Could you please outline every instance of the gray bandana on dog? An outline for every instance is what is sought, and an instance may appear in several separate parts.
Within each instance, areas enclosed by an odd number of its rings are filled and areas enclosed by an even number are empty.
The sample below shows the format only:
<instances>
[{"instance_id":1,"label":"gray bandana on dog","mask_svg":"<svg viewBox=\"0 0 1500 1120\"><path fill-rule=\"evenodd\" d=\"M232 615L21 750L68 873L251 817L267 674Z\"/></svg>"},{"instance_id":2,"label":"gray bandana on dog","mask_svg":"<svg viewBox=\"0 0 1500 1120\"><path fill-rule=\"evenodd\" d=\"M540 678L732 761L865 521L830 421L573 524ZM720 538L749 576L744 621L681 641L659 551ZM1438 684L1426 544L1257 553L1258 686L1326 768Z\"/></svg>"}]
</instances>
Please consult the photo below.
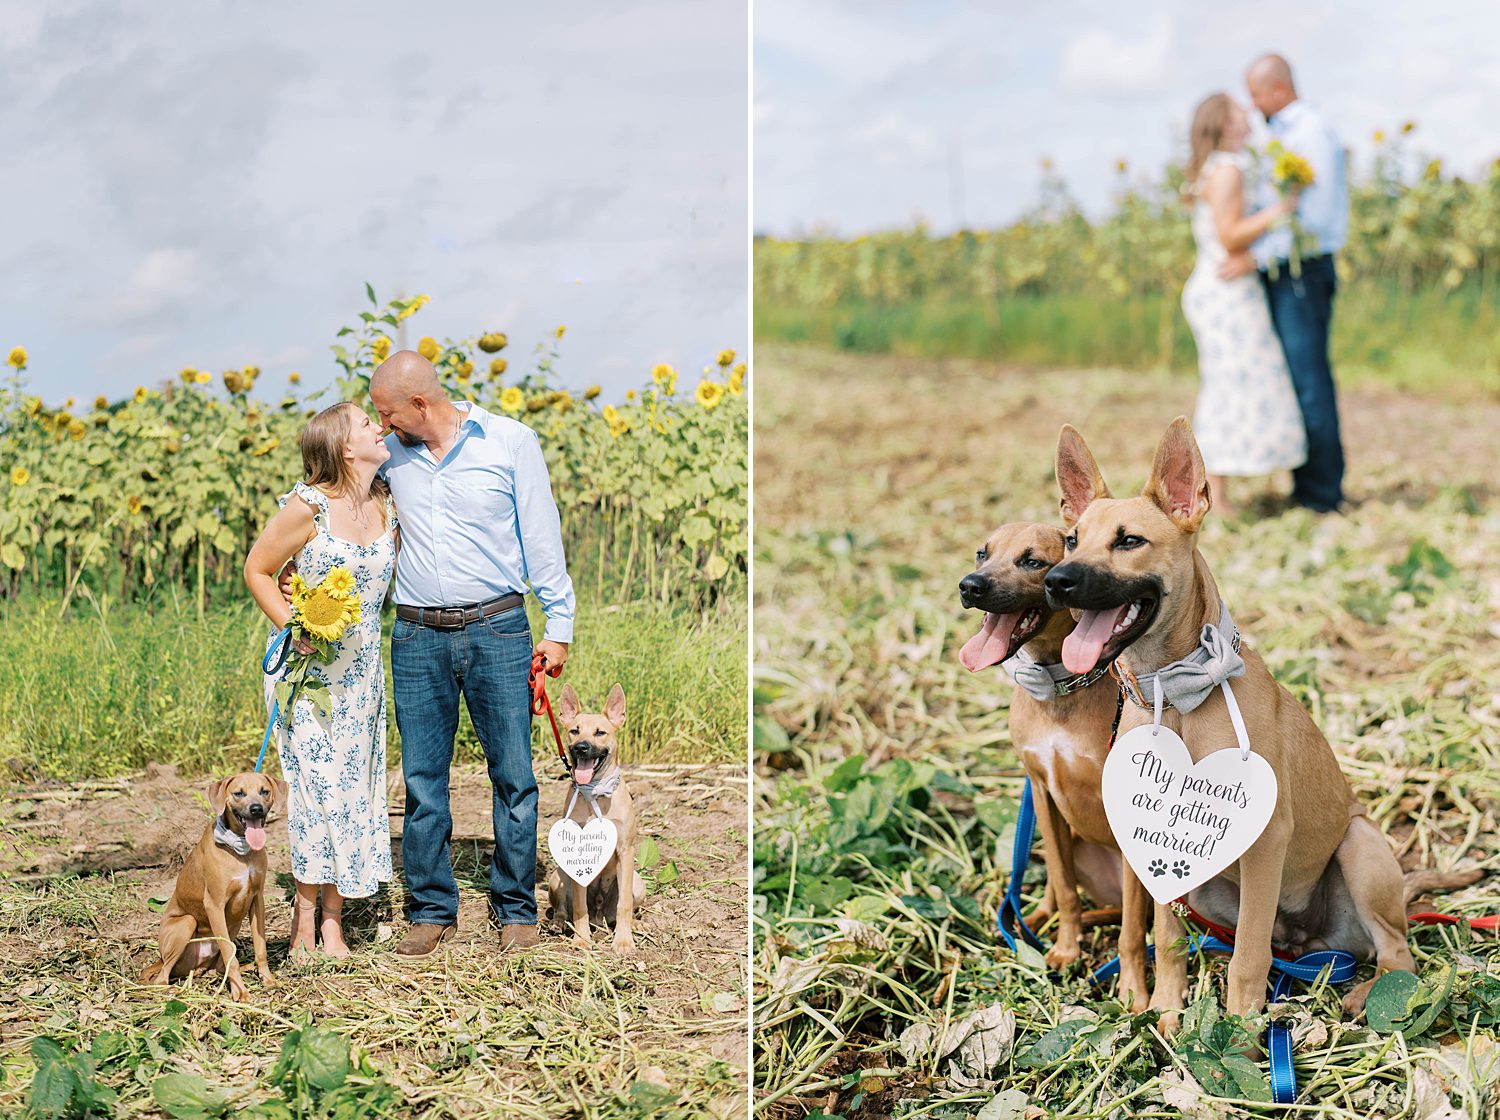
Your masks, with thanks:
<instances>
[{"instance_id":1,"label":"gray bandana on dog","mask_svg":"<svg viewBox=\"0 0 1500 1120\"><path fill-rule=\"evenodd\" d=\"M1230 678L1244 675L1245 666L1240 654L1240 636L1225 605L1221 604L1221 616L1217 626L1209 624L1202 628L1199 648L1186 658L1172 663L1154 673L1135 678L1123 673L1125 691L1137 705L1148 710L1154 709L1159 688L1163 703L1183 713L1189 713L1204 702L1214 689Z\"/></svg>"},{"instance_id":2,"label":"gray bandana on dog","mask_svg":"<svg viewBox=\"0 0 1500 1120\"><path fill-rule=\"evenodd\" d=\"M1080 691L1099 680L1109 672L1108 662L1087 674L1072 674L1060 663L1039 663L1022 649L1002 663L1002 667L1011 677L1016 684L1035 700L1045 702Z\"/></svg>"},{"instance_id":3,"label":"gray bandana on dog","mask_svg":"<svg viewBox=\"0 0 1500 1120\"><path fill-rule=\"evenodd\" d=\"M237 833L225 825L223 816L221 815L215 819L214 832L215 843L225 846L240 856L247 856L251 850L247 838Z\"/></svg>"},{"instance_id":4,"label":"gray bandana on dog","mask_svg":"<svg viewBox=\"0 0 1500 1120\"><path fill-rule=\"evenodd\" d=\"M622 781L622 772L618 766L606 777L587 784L574 783L572 792L564 817L570 816L578 796L582 795L589 803L596 817L601 815L597 802L599 798L612 796L618 789Z\"/></svg>"}]
</instances>

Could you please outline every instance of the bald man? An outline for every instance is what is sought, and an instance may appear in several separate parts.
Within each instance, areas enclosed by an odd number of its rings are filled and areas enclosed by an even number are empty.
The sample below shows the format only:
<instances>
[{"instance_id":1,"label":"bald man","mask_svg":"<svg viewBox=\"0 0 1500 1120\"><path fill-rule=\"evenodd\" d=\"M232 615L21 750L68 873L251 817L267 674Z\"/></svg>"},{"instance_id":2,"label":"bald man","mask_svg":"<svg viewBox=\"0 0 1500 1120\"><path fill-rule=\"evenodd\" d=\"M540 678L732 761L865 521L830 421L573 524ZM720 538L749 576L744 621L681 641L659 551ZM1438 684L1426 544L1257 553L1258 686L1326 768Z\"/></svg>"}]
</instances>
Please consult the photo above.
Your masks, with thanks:
<instances>
[{"instance_id":1,"label":"bald man","mask_svg":"<svg viewBox=\"0 0 1500 1120\"><path fill-rule=\"evenodd\" d=\"M1349 217L1346 158L1338 139L1315 109L1299 99L1289 64L1280 54L1265 54L1251 64L1245 79L1252 102L1265 118L1269 135L1310 163L1316 180L1299 196L1296 225L1300 231L1298 276L1292 273L1293 230L1287 226L1272 229L1252 246L1253 264L1247 259L1226 264L1226 269L1258 267L1301 408L1308 439L1308 461L1294 470L1292 501L1316 512L1336 512L1343 500L1344 461L1334 381L1327 349L1336 284L1334 256L1346 242ZM1276 189L1263 169L1259 205L1271 205L1277 200Z\"/></svg>"},{"instance_id":2,"label":"bald man","mask_svg":"<svg viewBox=\"0 0 1500 1120\"><path fill-rule=\"evenodd\" d=\"M392 354L371 376L370 397L385 428L391 456L381 470L395 499L401 534L394 589L398 613L392 637L392 671L406 791L402 859L409 895L410 930L395 952L409 960L431 955L456 927L458 893L451 867L450 771L462 695L487 758L493 793L494 850L490 874L491 912L501 927L501 949L523 948L537 944L535 884L538 791L531 760L528 672L533 646L524 598L529 584L546 616L544 639L536 647L549 666L563 666L572 637L575 603L546 465L535 432L515 420L487 412L473 403L449 401L432 364L413 350Z\"/></svg>"}]
</instances>

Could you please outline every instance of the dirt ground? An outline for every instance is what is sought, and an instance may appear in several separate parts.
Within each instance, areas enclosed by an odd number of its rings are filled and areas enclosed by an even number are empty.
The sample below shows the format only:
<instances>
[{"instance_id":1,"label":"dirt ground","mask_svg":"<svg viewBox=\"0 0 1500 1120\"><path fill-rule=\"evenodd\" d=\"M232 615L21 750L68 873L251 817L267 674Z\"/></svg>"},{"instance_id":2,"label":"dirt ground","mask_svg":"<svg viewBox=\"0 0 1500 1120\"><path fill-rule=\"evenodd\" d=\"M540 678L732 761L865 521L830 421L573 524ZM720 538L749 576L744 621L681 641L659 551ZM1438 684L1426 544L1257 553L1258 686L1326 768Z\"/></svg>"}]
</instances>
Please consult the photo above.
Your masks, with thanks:
<instances>
[{"instance_id":1,"label":"dirt ground","mask_svg":"<svg viewBox=\"0 0 1500 1120\"><path fill-rule=\"evenodd\" d=\"M157 914L148 901L169 898L183 858L208 824L207 779L185 780L168 766L129 778L10 790L0 806L0 974L9 974L6 988L23 983L29 968L81 950L117 962L132 980L156 959ZM626 768L626 779L637 805L642 839L654 838L660 850L659 870L674 862L680 878L652 889L635 923L636 957L630 964L650 1005L631 1018L644 1024L690 1022L688 1047L703 1063L724 1062L743 1086L748 1057L745 1000L748 807L745 771L734 766L645 765ZM488 921L486 902L492 838L490 785L482 767L455 768L453 861L461 896L458 933L447 949L450 969L468 954L487 955L498 948L498 932ZM405 930L399 842L404 791L398 770L390 773L390 815L397 882L373 900L348 904L344 926L355 956L342 970L421 970L428 962L398 964L389 953ZM288 966L292 887L284 816L267 829L273 883L268 889L268 939L271 968L280 976ZM563 811L569 786L540 769L541 809L538 862L539 912L546 919L546 831ZM0 1044L8 1048L33 1035L48 1012L39 1007L34 1019L12 999L0 998ZM259 995L247 926L240 936L240 959L255 1000ZM578 954L565 936L548 932L543 922L543 951ZM64 887L92 884L96 891L73 895L85 905L63 906ZM607 931L596 930L595 955L611 960Z\"/></svg>"}]
</instances>

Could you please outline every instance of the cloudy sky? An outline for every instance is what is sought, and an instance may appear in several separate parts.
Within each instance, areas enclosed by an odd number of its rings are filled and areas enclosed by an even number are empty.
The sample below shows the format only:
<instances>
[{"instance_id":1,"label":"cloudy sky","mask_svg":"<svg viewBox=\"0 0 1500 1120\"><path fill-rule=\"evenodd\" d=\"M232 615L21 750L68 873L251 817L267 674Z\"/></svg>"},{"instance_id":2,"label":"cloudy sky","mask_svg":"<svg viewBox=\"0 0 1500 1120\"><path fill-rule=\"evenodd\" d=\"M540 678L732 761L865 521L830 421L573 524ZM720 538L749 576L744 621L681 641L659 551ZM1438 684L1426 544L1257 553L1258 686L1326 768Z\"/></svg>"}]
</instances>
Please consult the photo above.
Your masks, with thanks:
<instances>
[{"instance_id":1,"label":"cloudy sky","mask_svg":"<svg viewBox=\"0 0 1500 1120\"><path fill-rule=\"evenodd\" d=\"M433 303L410 323L414 334L465 336L489 328L508 332L512 370L561 322L568 326L559 369L564 385L635 386L659 360L696 371L724 346L744 348L747 318L747 16L744 0L596 0L563 4L448 3L423 7L385 1L275 6L184 0L125 5L37 0L0 6L0 189L6 220L0 243L0 348L24 343L32 357L31 381L51 397L122 393L191 365L214 370L256 363L276 389L294 368L311 384L331 382L334 333L364 307L367 279L381 295L429 293Z\"/></svg>"},{"instance_id":2,"label":"cloudy sky","mask_svg":"<svg viewBox=\"0 0 1500 1120\"><path fill-rule=\"evenodd\" d=\"M863 0L756 0L754 30L755 229L785 235L821 228L847 234L908 225L920 216L938 230L1006 223L1037 201L1040 160L1049 157L1087 211L1099 213L1117 187L1115 162L1125 158L1133 169L1159 169L1183 141L1193 105L1218 88L1243 97L1243 69L1258 53L1277 49L1292 61L1302 96L1322 109L1360 161L1369 162L1373 130L1418 121L1410 146L1470 175L1500 155L1494 108L1500 104L1500 8L1491 0L1413 4L1403 0L1263 0L1254 4L1209 5L1193 0L1144 0L1126 5L1055 0L1050 3Z\"/></svg>"}]
</instances>

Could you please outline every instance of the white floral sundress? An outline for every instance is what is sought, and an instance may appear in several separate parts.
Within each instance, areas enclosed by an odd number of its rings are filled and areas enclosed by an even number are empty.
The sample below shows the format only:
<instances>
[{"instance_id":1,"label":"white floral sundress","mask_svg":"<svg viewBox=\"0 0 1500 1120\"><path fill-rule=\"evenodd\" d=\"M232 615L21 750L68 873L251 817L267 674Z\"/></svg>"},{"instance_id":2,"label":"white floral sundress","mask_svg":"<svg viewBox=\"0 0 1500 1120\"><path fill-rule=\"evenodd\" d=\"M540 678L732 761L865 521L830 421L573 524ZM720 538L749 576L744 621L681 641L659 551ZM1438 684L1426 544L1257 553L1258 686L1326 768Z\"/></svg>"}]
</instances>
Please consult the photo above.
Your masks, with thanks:
<instances>
[{"instance_id":1,"label":"white floral sundress","mask_svg":"<svg viewBox=\"0 0 1500 1120\"><path fill-rule=\"evenodd\" d=\"M1273 326L1265 288L1256 272L1225 282L1216 273L1227 254L1218 236L1210 206L1201 196L1193 205L1191 226L1197 246L1196 264L1183 290L1182 305L1198 349L1201 383L1192 426L1209 474L1228 476L1256 476L1299 466L1307 460L1306 429L1282 346ZM1231 161L1247 171L1249 157L1218 151L1211 153L1198 180L1200 187L1223 161ZM1246 198L1254 196L1247 185Z\"/></svg>"},{"instance_id":2,"label":"white floral sundress","mask_svg":"<svg viewBox=\"0 0 1500 1120\"><path fill-rule=\"evenodd\" d=\"M344 898L369 897L393 877L386 789L386 699L381 647L381 609L394 568L396 519L393 505L387 504L387 533L365 547L334 536L329 529L329 498L303 481L279 501L282 507L294 494L315 508L316 535L295 556L298 572L309 586L318 584L334 566L346 566L356 581L362 621L345 632L330 665L314 663L310 671L328 683L332 718L325 722L310 701L299 696L287 734L285 712L278 721L277 743L283 776L290 788L287 811L294 877L305 884L333 884ZM267 675L264 684L268 716L276 678Z\"/></svg>"}]
</instances>

